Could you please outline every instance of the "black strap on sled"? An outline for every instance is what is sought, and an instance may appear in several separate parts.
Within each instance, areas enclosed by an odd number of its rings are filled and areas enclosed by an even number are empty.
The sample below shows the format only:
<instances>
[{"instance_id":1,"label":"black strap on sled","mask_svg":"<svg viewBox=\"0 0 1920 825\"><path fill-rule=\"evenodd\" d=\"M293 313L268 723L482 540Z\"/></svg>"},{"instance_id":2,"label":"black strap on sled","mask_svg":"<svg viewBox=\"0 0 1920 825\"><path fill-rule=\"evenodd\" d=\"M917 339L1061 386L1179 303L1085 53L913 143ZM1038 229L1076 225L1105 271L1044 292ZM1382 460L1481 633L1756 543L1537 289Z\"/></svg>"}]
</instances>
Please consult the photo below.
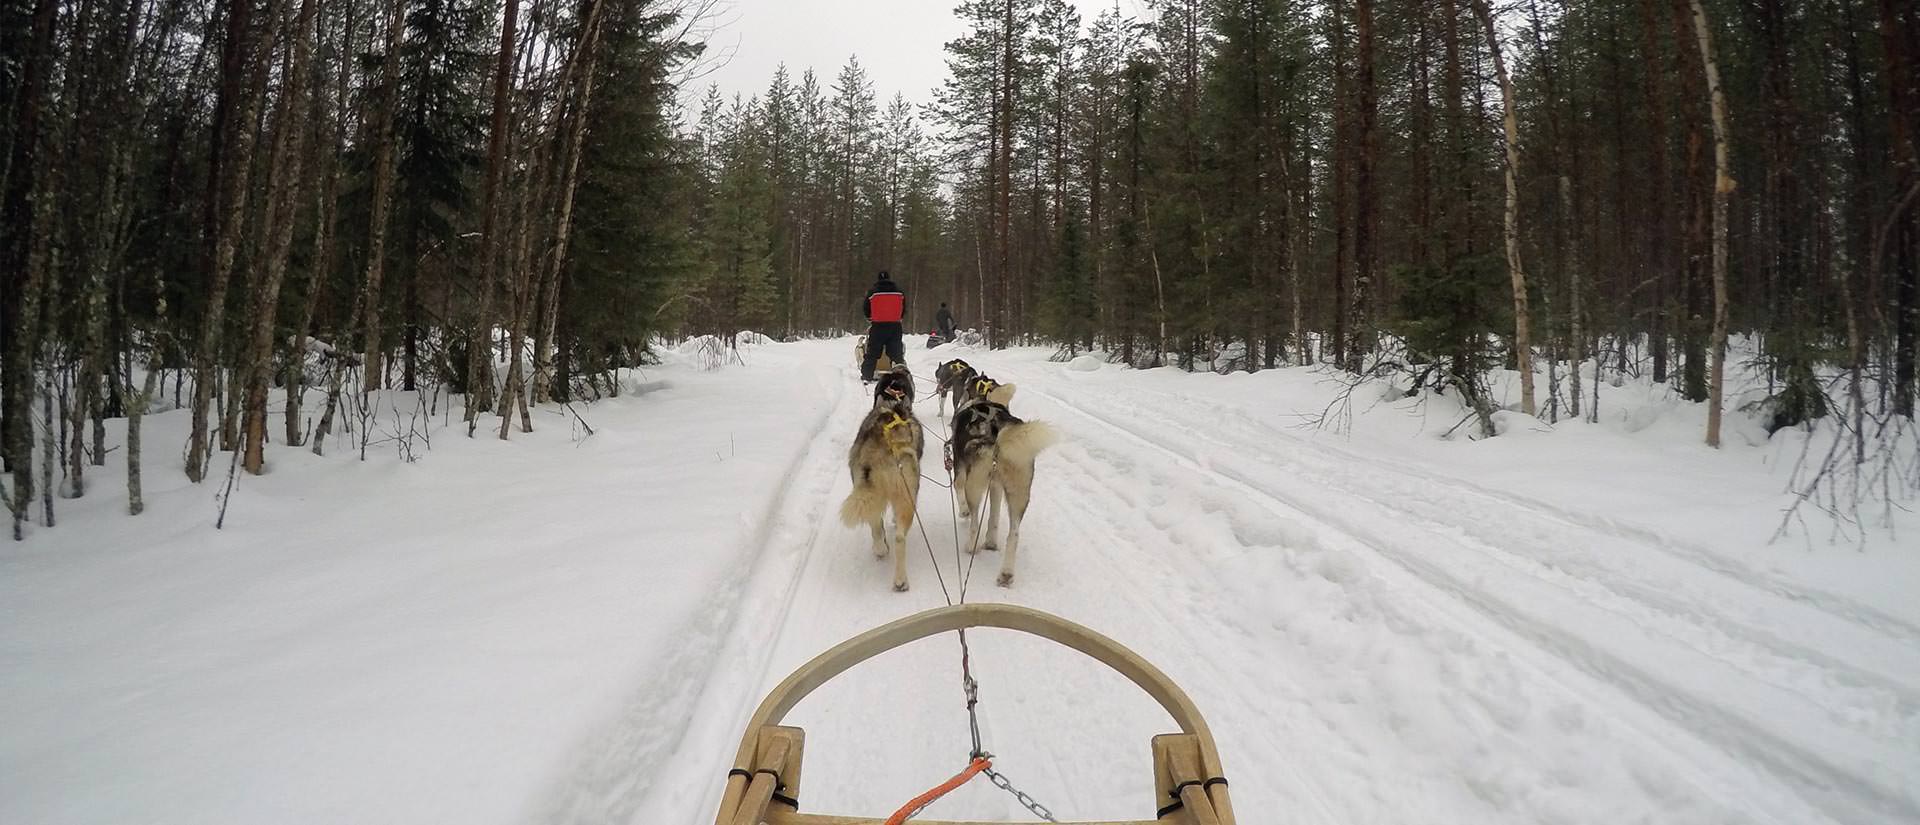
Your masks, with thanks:
<instances>
[{"instance_id":1,"label":"black strap on sled","mask_svg":"<svg viewBox=\"0 0 1920 825\"><path fill-rule=\"evenodd\" d=\"M728 771L728 777L739 776L746 779L750 782L753 776L758 773L765 773L774 777L775 783L775 789L771 796L771 800L787 806L797 811L798 807L797 797L788 795L783 792L785 788L784 781L779 772L771 769L761 769L753 771L737 768Z\"/></svg>"},{"instance_id":2,"label":"black strap on sled","mask_svg":"<svg viewBox=\"0 0 1920 825\"><path fill-rule=\"evenodd\" d=\"M1164 818L1169 814L1181 810L1184 806L1184 802L1180 799L1180 795L1184 789L1190 786L1199 785L1204 790L1217 784L1225 787L1230 783L1223 777L1214 777L1203 781L1199 780L1189 780L1180 783L1170 790L1169 794L1173 801L1156 812L1156 819Z\"/></svg>"}]
</instances>

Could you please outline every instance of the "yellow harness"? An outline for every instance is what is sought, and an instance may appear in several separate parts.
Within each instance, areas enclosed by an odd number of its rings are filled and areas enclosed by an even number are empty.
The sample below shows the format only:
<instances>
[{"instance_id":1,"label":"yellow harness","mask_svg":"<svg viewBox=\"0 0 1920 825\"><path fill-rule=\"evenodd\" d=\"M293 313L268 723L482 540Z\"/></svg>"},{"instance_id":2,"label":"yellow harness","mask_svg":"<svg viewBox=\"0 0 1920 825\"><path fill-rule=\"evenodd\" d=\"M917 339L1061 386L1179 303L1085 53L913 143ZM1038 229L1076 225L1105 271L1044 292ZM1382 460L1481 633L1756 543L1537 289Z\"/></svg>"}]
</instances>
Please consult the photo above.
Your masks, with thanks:
<instances>
[{"instance_id":1,"label":"yellow harness","mask_svg":"<svg viewBox=\"0 0 1920 825\"><path fill-rule=\"evenodd\" d=\"M911 451L911 446L910 432L897 437L894 431L907 425L910 421L894 411L891 420L883 424L882 429L883 440L888 444L890 450L896 457Z\"/></svg>"},{"instance_id":2,"label":"yellow harness","mask_svg":"<svg viewBox=\"0 0 1920 825\"><path fill-rule=\"evenodd\" d=\"M990 379L983 378L976 381L974 387L975 393L984 399L991 391L998 388L999 383Z\"/></svg>"}]
</instances>

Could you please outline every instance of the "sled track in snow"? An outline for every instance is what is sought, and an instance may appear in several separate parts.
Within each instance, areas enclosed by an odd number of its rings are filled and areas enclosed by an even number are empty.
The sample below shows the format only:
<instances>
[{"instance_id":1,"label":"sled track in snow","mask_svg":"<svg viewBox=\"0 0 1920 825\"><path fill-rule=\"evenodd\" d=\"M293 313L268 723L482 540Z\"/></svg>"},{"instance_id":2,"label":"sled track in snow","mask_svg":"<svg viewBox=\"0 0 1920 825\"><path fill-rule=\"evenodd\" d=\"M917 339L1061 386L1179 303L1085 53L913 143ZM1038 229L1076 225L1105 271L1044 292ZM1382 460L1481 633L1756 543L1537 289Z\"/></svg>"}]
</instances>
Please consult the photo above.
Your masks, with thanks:
<instances>
[{"instance_id":1,"label":"sled track in snow","mask_svg":"<svg viewBox=\"0 0 1920 825\"><path fill-rule=\"evenodd\" d=\"M1692 558L1676 558L1664 551L1675 544L1648 530L1591 527L1560 509L1521 497L1491 492L1460 480L1395 463L1377 461L1288 434L1284 463L1268 455L1255 456L1265 464L1310 473L1317 483L1421 523L1436 534L1447 534L1514 571L1583 595L1607 598L1618 615L1641 623L1665 623L1673 639L1711 657L1741 665L1718 652L1739 644L1776 667L1748 669L1755 678L1788 681L1782 674L1798 670L1804 676L1837 676L1846 687L1879 692L1855 704L1920 707L1920 648L1910 643L1902 622L1861 621L1854 611L1829 612L1812 602L1753 584L1746 576L1721 576L1717 567L1691 566ZM1243 450L1238 442L1209 435L1206 427L1170 418L1146 408L1131 407L1127 413L1156 420L1221 450ZM1497 542L1517 534L1538 539L1537 557L1513 552ZM1256 437L1279 435L1240 414ZM1303 448L1328 457L1328 461L1308 462L1298 457ZM1462 528L1461 515L1479 515ZM1498 505L1492 511L1479 507L1487 501ZM1755 603L1766 604L1767 612L1753 609ZM1568 542L1569 534L1589 541Z\"/></svg>"},{"instance_id":2,"label":"sled track in snow","mask_svg":"<svg viewBox=\"0 0 1920 825\"><path fill-rule=\"evenodd\" d=\"M1763 683L1738 710L1724 705L1727 695L1702 695L1701 687L1677 683L1665 674L1700 664L1704 650L1682 644L1687 654L1651 662L1574 630L1571 622L1542 612L1541 605L1573 610L1604 623L1612 611L1579 594L1567 602L1568 588L1551 581L1501 549L1461 534L1459 526L1437 522L1432 516L1356 490L1334 490L1419 524L1425 535L1390 538L1392 520L1364 520L1303 495L1279 496L1237 456L1228 460L1216 455L1197 461L1170 444L1170 437L1132 427L1049 392L1023 387L1108 431L1167 456L1190 470L1210 474L1283 515L1296 513L1345 535L1353 544L1527 642L1548 660L1534 663L1541 672L1576 694L1593 696L1592 688L1571 684L1553 673L1569 665L1644 712L1637 728L1651 740L1685 753L1668 731L1675 727L1747 764L1756 764L1840 821L1865 823L1920 818L1920 807L1887 770L1871 776L1875 751L1895 764L1910 757L1892 747L1870 748L1861 760L1839 760L1804 741L1808 728L1790 732L1754 721L1776 711L1807 716L1791 695ZM1781 660L1805 662L1871 688L1892 692L1894 705L1911 713L1912 688L1900 680L1845 665L1808 648L1786 644L1768 633L1723 616L1705 617L1708 626L1743 628L1726 634ZM1615 612L1611 620L1627 619L1632 628L1677 606L1674 599L1641 599L1649 590L1612 583L1601 588L1638 609L1632 617ZM1511 508L1589 531L1599 530L1502 496L1495 498ZM1481 577L1492 573L1515 592L1499 594L1452 571L1457 567ZM1205 441L1194 424L1162 418L1165 428ZM1447 565L1429 559L1435 549L1447 550ZM1275 468L1284 470L1315 469L1296 461ZM1415 480L1427 486L1446 483L1429 477ZM1442 604L1429 603L1442 615L1453 613ZM1313 479L1325 489L1327 472ZM1767 587L1775 597L1793 598Z\"/></svg>"},{"instance_id":3,"label":"sled track in snow","mask_svg":"<svg viewBox=\"0 0 1920 825\"><path fill-rule=\"evenodd\" d=\"M1415 465L1349 451L1320 439L1305 438L1286 428L1276 428L1231 405L1206 403L1216 419L1232 419L1268 438L1285 438L1289 447L1314 451L1340 462L1362 464L1440 485L1451 491L1524 510L1538 517L1661 551L1668 560L1686 563L1746 587L1844 619L1911 645L1920 645L1920 625L1855 599L1801 583L1782 581L1687 541L1606 515L1570 509L1522 495L1486 487L1467 478L1439 473ZM1150 390L1142 392L1191 404L1195 400Z\"/></svg>"},{"instance_id":4,"label":"sled track in snow","mask_svg":"<svg viewBox=\"0 0 1920 825\"><path fill-rule=\"evenodd\" d=\"M737 742L738 732L718 736L700 727L700 721L738 717L742 725L759 697L750 695L763 679L778 639L743 632L743 625L782 627L793 605L799 576L790 574L805 566L820 538L820 523L814 521L801 542L785 541L798 533L813 500L825 497L847 439L835 426L858 395L847 393L843 382L823 381L835 399L809 428L807 441L785 469L773 500L758 516L743 559L690 628L683 629L682 640L659 673L639 684L608 732L587 743L574 763L565 770L539 821L557 823L620 823L646 821L638 813L676 773L700 762L677 756L724 747L729 753ZM695 793L703 793L719 783L690 778Z\"/></svg>"}]
</instances>

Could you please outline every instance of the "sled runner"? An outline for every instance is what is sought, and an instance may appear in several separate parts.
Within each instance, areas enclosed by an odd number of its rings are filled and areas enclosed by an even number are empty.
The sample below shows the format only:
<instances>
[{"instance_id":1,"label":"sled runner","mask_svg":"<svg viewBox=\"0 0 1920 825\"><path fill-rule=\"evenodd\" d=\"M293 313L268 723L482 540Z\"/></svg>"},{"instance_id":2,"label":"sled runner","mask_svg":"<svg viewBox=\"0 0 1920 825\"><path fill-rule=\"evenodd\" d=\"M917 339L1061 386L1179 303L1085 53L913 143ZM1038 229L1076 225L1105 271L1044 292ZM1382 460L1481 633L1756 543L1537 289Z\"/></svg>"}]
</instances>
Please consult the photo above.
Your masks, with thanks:
<instances>
[{"instance_id":1,"label":"sled runner","mask_svg":"<svg viewBox=\"0 0 1920 825\"><path fill-rule=\"evenodd\" d=\"M908 818L934 799L982 772L1044 817L1044 809L991 773L990 756L981 752L975 727L975 753L965 771L911 802L888 819L799 813L804 730L780 724L789 710L818 687L862 661L918 639L973 627L995 627L1025 632L1080 651L1110 667L1154 697L1180 728L1180 732L1152 737L1154 792L1149 806L1143 793L1142 807L1156 812L1154 818L1080 823L1090 825L1236 825L1216 745L1204 719L1185 693L1159 670L1123 646L1091 630L1043 612L1011 605L963 603L908 616L847 640L807 662L778 685L761 703L746 726L714 825L858 825L914 823L921 825L986 825Z\"/></svg>"}]
</instances>

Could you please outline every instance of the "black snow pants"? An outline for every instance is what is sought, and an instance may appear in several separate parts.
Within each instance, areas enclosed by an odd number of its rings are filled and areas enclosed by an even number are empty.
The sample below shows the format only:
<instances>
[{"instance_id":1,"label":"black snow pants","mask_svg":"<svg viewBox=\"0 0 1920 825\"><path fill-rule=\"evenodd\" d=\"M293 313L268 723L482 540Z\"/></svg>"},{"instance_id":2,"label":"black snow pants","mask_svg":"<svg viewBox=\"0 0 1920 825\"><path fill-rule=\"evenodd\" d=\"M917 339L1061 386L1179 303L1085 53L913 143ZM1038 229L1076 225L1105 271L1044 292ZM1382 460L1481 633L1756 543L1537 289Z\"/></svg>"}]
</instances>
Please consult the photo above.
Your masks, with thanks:
<instances>
[{"instance_id":1,"label":"black snow pants","mask_svg":"<svg viewBox=\"0 0 1920 825\"><path fill-rule=\"evenodd\" d=\"M900 322L871 323L861 371L863 380L869 381L873 380L879 356L884 351L894 365L904 364L903 326Z\"/></svg>"}]
</instances>

